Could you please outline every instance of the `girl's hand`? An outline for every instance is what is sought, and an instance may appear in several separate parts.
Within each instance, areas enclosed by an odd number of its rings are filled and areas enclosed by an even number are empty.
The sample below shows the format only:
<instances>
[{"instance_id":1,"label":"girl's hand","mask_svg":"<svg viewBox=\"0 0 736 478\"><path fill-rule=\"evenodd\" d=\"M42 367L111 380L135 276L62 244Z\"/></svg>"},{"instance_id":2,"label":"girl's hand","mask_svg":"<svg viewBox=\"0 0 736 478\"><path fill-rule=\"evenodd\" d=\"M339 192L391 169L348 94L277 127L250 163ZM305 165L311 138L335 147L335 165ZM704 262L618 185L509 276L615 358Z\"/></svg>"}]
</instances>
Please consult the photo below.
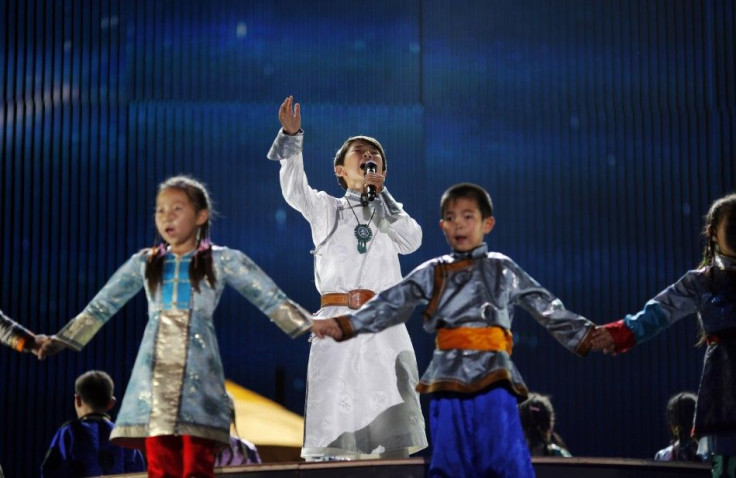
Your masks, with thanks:
<instances>
[{"instance_id":1,"label":"girl's hand","mask_svg":"<svg viewBox=\"0 0 736 478\"><path fill-rule=\"evenodd\" d=\"M67 348L67 346L62 342L56 339L55 336L48 337L42 336L46 338L38 348L37 355L39 360L44 360L48 356L54 355Z\"/></svg>"},{"instance_id":2,"label":"girl's hand","mask_svg":"<svg viewBox=\"0 0 736 478\"><path fill-rule=\"evenodd\" d=\"M278 117L283 129L284 133L288 135L294 135L301 129L301 124L300 103L294 103L293 96L289 96L284 100L279 109Z\"/></svg>"}]
</instances>

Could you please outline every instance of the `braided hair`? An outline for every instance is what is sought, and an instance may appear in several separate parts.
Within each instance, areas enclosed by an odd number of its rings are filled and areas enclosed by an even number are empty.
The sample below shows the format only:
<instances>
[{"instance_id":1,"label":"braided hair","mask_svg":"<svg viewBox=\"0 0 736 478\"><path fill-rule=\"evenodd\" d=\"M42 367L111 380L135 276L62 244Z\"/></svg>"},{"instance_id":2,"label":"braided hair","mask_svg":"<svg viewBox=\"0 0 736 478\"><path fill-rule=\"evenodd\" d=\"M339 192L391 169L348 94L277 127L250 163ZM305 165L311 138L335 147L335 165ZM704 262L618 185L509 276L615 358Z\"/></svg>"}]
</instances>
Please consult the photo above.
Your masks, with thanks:
<instances>
[{"instance_id":1,"label":"braided hair","mask_svg":"<svg viewBox=\"0 0 736 478\"><path fill-rule=\"evenodd\" d=\"M691 436L695 411L696 399L696 395L690 392L681 392L672 396L669 400L667 406L667 419L670 429L672 437L672 461L700 461L696 454L696 449L695 442Z\"/></svg>"},{"instance_id":2,"label":"braided hair","mask_svg":"<svg viewBox=\"0 0 736 478\"><path fill-rule=\"evenodd\" d=\"M706 244L704 249L701 267L706 267L712 265L718 248L718 245L715 238L719 227L723 220L727 220L728 234L727 240L731 242L736 242L736 234L731 234L736 226L736 193L732 193L714 201L704 219L704 226L703 233ZM736 249L736 244L728 243L732 249Z\"/></svg>"},{"instance_id":3,"label":"braided hair","mask_svg":"<svg viewBox=\"0 0 736 478\"><path fill-rule=\"evenodd\" d=\"M206 278L209 285L214 286L216 282L214 271L212 255L212 244L209 237L212 217L214 212L208 191L202 183L188 176L181 175L172 177L160 184L158 188L158 194L167 189L173 188L184 192L196 213L205 210L209 211L209 220L201 226L197 233L197 247L193 259L190 264L189 275L192 286L196 292L200 292L199 285L200 281ZM167 250L165 241L157 234L156 242L149 252L145 275L150 290L153 294L163 279L163 272L164 260Z\"/></svg>"},{"instance_id":4,"label":"braided hair","mask_svg":"<svg viewBox=\"0 0 736 478\"><path fill-rule=\"evenodd\" d=\"M527 399L519 405L520 419L527 443L532 454L542 455L547 456L552 455L552 449L553 445L566 449L567 447L561 437L553 431L555 420L555 413L549 397L538 393L530 393Z\"/></svg>"},{"instance_id":5,"label":"braided hair","mask_svg":"<svg viewBox=\"0 0 736 478\"><path fill-rule=\"evenodd\" d=\"M702 233L705 239L705 245L700 267L705 269L705 273L710 289L715 293L725 293L723 284L732 284L736 279L736 273L730 270L718 271L714 270L714 263L716 255L719 251L719 246L717 240L718 228L725 222L727 246L731 249L736 251L736 193L732 193L714 201L704 219L704 227ZM695 346L703 346L706 342L706 335L701 323L699 322L700 333Z\"/></svg>"}]
</instances>

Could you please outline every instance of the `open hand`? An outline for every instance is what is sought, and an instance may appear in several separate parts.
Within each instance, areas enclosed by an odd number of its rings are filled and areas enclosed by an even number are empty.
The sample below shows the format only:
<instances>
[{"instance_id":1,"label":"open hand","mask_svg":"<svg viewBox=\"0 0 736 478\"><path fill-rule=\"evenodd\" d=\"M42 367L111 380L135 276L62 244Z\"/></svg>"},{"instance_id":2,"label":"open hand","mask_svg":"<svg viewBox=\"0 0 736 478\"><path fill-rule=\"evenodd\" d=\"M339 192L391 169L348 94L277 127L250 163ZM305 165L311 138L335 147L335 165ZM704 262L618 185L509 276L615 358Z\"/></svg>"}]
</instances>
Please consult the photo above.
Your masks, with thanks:
<instances>
[{"instance_id":1,"label":"open hand","mask_svg":"<svg viewBox=\"0 0 736 478\"><path fill-rule=\"evenodd\" d=\"M294 103L293 96L289 96L284 100L279 109L278 117L283 129L284 133L288 135L294 135L301 129L301 122L300 103Z\"/></svg>"},{"instance_id":2,"label":"open hand","mask_svg":"<svg viewBox=\"0 0 736 478\"><path fill-rule=\"evenodd\" d=\"M312 332L319 338L324 338L327 336L331 337L336 340L340 340L343 336L342 332L335 319L329 318L331 319L314 319L312 322Z\"/></svg>"}]
</instances>

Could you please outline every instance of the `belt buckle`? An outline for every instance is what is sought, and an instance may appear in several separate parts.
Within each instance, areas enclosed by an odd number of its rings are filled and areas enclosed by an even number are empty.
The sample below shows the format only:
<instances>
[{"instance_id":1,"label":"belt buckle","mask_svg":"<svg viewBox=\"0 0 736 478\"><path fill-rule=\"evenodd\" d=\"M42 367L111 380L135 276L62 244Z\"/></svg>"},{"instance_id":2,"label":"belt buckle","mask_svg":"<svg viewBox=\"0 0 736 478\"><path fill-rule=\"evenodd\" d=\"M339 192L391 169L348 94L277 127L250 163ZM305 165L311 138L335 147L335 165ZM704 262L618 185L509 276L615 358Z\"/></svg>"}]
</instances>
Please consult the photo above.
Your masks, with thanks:
<instances>
[{"instance_id":1,"label":"belt buckle","mask_svg":"<svg viewBox=\"0 0 736 478\"><path fill-rule=\"evenodd\" d=\"M352 290L347 293L348 305L349 308L355 310L359 309L361 305L361 299L362 293L361 295L362 290Z\"/></svg>"}]
</instances>

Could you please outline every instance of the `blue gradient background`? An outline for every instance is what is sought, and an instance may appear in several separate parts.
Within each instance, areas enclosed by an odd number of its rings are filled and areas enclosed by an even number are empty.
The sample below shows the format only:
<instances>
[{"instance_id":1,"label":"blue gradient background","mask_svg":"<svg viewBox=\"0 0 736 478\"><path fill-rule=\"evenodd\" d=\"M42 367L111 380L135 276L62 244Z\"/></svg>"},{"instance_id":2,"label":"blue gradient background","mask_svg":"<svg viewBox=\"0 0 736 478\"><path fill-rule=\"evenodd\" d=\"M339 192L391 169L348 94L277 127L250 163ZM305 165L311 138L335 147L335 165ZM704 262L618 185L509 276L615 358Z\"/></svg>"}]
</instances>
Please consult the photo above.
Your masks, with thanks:
<instances>
[{"instance_id":1,"label":"blue gradient background","mask_svg":"<svg viewBox=\"0 0 736 478\"><path fill-rule=\"evenodd\" d=\"M153 242L153 204L157 184L171 174L188 173L208 183L219 214L213 230L214 241L249 253L299 304L316 311L308 224L280 196L277 165L264 158L278 127L277 106L290 93L302 104L306 167L312 186L340 195L330 164L335 151L349 135L366 134L379 138L387 151L389 189L424 229L423 246L401 260L404 271L448 250L437 224L439 195L454 182L474 181L491 191L498 224L488 239L491 249L507 254L576 311L601 324L638 309L648 299L700 261L702 217L711 201L734 189L735 17L732 1L455 1L423 0L355 2L321 1L31 1L6 0L0 4L0 270L0 308L36 332L53 333L80 311L126 257ZM695 348L696 320L686 320L625 356L576 358L556 343L532 318L520 311L514 325L516 362L531 389L552 395L558 418L557 428L574 455L648 458L668 443L664 409L668 396L680 390L697 390L703 350ZM144 326L145 304L141 294L114 317L81 353L65 352L43 364L4 348L0 354L0 461L8 477L34 476L56 427L73 416L73 380L82 371L95 367L112 373L121 398ZM289 340L235 292L227 290L216 316L222 356L228 377L303 414L308 340ZM428 364L434 338L422 332L419 310L408 325L421 370Z\"/></svg>"}]
</instances>

